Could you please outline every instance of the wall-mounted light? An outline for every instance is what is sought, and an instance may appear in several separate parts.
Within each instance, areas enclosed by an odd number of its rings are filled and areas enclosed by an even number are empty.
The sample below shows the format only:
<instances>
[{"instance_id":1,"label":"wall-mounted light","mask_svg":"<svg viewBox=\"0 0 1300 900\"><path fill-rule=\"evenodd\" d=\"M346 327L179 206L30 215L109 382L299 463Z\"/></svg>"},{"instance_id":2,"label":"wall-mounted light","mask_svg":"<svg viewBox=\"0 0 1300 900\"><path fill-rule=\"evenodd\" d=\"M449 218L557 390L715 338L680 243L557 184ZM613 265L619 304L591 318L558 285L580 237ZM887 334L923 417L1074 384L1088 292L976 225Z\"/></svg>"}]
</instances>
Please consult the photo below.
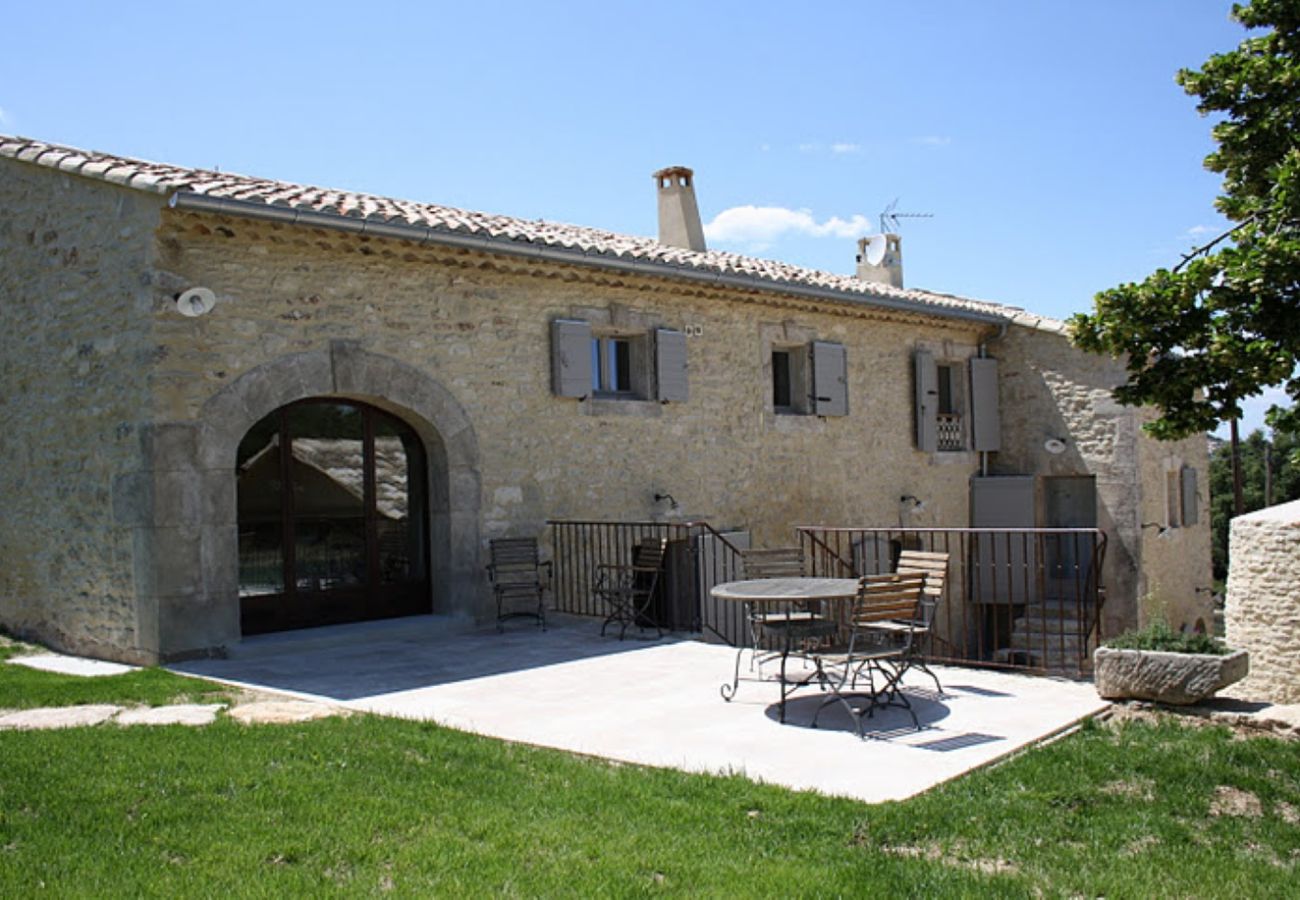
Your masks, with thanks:
<instances>
[{"instance_id":1,"label":"wall-mounted light","mask_svg":"<svg viewBox=\"0 0 1300 900\"><path fill-rule=\"evenodd\" d=\"M670 504L670 509L675 510L679 509L679 504L672 495L666 492L656 492L654 495L654 502L658 503L664 500L668 500Z\"/></svg>"},{"instance_id":2,"label":"wall-mounted light","mask_svg":"<svg viewBox=\"0 0 1300 900\"><path fill-rule=\"evenodd\" d=\"M214 292L206 287L194 287L183 292L176 297L176 307L178 312L187 317L196 317L201 316L209 312L214 308L216 300Z\"/></svg>"}]
</instances>

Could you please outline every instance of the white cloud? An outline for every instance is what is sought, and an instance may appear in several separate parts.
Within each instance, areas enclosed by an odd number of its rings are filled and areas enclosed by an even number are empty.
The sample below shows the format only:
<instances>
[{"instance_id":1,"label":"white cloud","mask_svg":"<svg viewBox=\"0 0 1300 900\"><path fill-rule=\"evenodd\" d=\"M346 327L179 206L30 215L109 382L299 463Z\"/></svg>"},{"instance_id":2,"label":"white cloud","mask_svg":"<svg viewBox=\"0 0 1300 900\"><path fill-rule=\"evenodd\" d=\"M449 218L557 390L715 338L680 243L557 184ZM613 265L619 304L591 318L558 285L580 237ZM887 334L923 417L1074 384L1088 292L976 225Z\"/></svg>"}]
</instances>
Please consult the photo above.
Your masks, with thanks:
<instances>
[{"instance_id":1,"label":"white cloud","mask_svg":"<svg viewBox=\"0 0 1300 900\"><path fill-rule=\"evenodd\" d=\"M913 138L912 143L928 146L946 146L952 143L952 138L947 136L930 135Z\"/></svg>"},{"instance_id":2,"label":"white cloud","mask_svg":"<svg viewBox=\"0 0 1300 900\"><path fill-rule=\"evenodd\" d=\"M708 241L755 244L765 247L783 235L791 233L814 237L854 238L871 231L871 220L864 215L856 214L846 219L835 216L819 223L808 210L794 210L782 207L745 205L724 210L703 227Z\"/></svg>"},{"instance_id":3,"label":"white cloud","mask_svg":"<svg viewBox=\"0 0 1300 900\"><path fill-rule=\"evenodd\" d=\"M803 143L799 144L797 149L802 153L811 153L819 151L821 149L821 145L817 143L813 143Z\"/></svg>"},{"instance_id":4,"label":"white cloud","mask_svg":"<svg viewBox=\"0 0 1300 900\"><path fill-rule=\"evenodd\" d=\"M1213 231L1212 227L1205 225L1197 225L1187 229L1186 234L1187 237L1196 237L1207 234Z\"/></svg>"},{"instance_id":5,"label":"white cloud","mask_svg":"<svg viewBox=\"0 0 1300 900\"><path fill-rule=\"evenodd\" d=\"M12 119L11 117L4 108L0 108L0 125L8 125L12 123Z\"/></svg>"},{"instance_id":6,"label":"white cloud","mask_svg":"<svg viewBox=\"0 0 1300 900\"><path fill-rule=\"evenodd\" d=\"M862 145L848 142L837 142L830 145L831 152L838 155L858 153L862 151Z\"/></svg>"}]
</instances>

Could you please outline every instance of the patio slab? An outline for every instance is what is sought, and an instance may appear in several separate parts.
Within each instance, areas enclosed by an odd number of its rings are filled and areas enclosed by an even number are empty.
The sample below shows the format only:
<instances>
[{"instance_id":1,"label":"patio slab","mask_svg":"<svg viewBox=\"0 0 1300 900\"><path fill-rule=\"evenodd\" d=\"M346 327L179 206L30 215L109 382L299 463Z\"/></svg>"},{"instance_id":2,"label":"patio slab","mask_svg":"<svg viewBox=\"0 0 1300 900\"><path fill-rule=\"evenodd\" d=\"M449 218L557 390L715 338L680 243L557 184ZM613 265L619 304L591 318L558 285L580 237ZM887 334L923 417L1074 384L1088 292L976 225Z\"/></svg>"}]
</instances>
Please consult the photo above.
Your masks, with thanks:
<instances>
[{"instance_id":1,"label":"patio slab","mask_svg":"<svg viewBox=\"0 0 1300 900\"><path fill-rule=\"evenodd\" d=\"M812 690L789 701L785 724L777 721L777 686L745 681L733 702L723 702L718 687L730 678L735 656L730 648L691 640L623 641L598 637L598 623L581 620L559 622L544 634L523 626L499 636L494 630L465 633L435 616L246 640L229 659L196 661L175 666L175 670L385 715L430 721L477 734L632 763L710 773L736 773L767 783L876 802L906 798L1053 735L1106 708L1092 684L974 669L935 667L944 693L923 673L907 682L906 691L924 728L918 733L904 710L888 709L867 720L868 740L858 739L849 716L837 705L826 707L815 730L809 724L823 696Z\"/></svg>"}]
</instances>

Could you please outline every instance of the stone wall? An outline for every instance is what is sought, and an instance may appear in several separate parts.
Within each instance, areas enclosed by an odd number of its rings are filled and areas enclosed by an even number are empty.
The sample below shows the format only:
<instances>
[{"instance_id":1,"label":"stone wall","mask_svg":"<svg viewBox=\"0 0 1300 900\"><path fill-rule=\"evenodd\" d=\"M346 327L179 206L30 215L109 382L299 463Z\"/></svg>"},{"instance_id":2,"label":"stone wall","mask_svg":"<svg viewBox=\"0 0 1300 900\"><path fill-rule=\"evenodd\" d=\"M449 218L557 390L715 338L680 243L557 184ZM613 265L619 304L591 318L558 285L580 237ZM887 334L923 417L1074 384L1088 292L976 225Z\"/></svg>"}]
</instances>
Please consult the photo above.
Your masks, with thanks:
<instances>
[{"instance_id":1,"label":"stone wall","mask_svg":"<svg viewBox=\"0 0 1300 900\"><path fill-rule=\"evenodd\" d=\"M911 353L919 340L973 351L980 332L974 325L860 311L835 312L802 301L783 303L758 295L695 294L662 279L614 277L543 263L524 265L481 256L266 224L169 212L160 240L161 294L202 283L218 292L215 312L196 321L162 310L155 325L168 357L155 373L155 413L162 421L197 421L208 398L236 376L288 354L317 351L338 339L356 340L363 350L398 360L427 374L452 393L473 423L481 454L482 538L539 531L549 518L659 519L670 514L654 493L669 492L681 503L674 518L704 518L717 525L752 527L759 544L790 543L794 524L898 523L900 495L910 493L925 499L930 524L962 525L967 521L967 482L977 463L974 453L924 454L913 449ZM550 322L560 316L620 327L689 329L690 399L683 403L562 399L550 387ZM771 409L770 342L814 339L842 342L848 348L849 417L776 416Z\"/></svg>"},{"instance_id":2,"label":"stone wall","mask_svg":"<svg viewBox=\"0 0 1300 900\"><path fill-rule=\"evenodd\" d=\"M1110 394L1125 379L1120 363L1076 349L1064 334L1015 325L990 347L1000 359L1003 447L993 461L992 474L1034 474L1044 477L1093 475L1096 481L1098 525L1108 536L1104 583L1108 596L1103 617L1103 633L1110 636L1160 613L1175 627L1194 627L1197 621L1210 622L1211 610L1210 534L1208 516L1208 449L1203 437L1174 442L1156 442L1141 431L1145 412L1122 406ZM1201 500L1199 522L1187 527L1169 527L1165 514L1165 465L1180 463L1198 469ZM1045 446L1050 438L1065 444L1062 453L1050 453Z\"/></svg>"},{"instance_id":3,"label":"stone wall","mask_svg":"<svg viewBox=\"0 0 1300 900\"><path fill-rule=\"evenodd\" d=\"M1232 647L1250 651L1250 675L1234 691L1240 695L1285 704L1300 703L1300 501L1294 501L1233 518L1230 525L1229 566L1225 615L1226 641Z\"/></svg>"},{"instance_id":4,"label":"stone wall","mask_svg":"<svg viewBox=\"0 0 1300 900\"><path fill-rule=\"evenodd\" d=\"M150 415L149 380L160 350L151 342L153 238L162 202L138 193L4 160L0 165L0 400L4 424L0 431L0 493L5 507L0 518L0 623L15 633L37 637L61 649L131 659L149 659L153 642L149 612L136 605L136 531L129 523L146 497L119 479L139 469Z\"/></svg>"}]
</instances>

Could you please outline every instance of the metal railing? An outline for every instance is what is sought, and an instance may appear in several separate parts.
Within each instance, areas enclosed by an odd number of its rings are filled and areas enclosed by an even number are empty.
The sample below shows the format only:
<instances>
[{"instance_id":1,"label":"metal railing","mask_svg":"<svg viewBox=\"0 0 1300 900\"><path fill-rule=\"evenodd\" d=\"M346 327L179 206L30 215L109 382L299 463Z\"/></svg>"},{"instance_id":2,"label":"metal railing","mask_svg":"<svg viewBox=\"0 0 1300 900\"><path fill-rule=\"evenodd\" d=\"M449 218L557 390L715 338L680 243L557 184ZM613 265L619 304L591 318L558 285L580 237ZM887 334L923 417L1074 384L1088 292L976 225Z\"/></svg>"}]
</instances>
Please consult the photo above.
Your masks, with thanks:
<instances>
[{"instance_id":1,"label":"metal railing","mask_svg":"<svg viewBox=\"0 0 1300 900\"><path fill-rule=\"evenodd\" d=\"M965 442L962 424L962 417L958 414L947 414L941 413L936 416L936 446L938 451L960 451L965 449Z\"/></svg>"},{"instance_id":2,"label":"metal railing","mask_svg":"<svg viewBox=\"0 0 1300 900\"><path fill-rule=\"evenodd\" d=\"M1098 640L1105 593L1100 583L1107 537L1098 529L891 528L802 526L795 529L811 576L852 577L894 571L903 549L948 553L948 572L931 633L930 656L937 661L1073 674L1086 671ZM546 533L555 565L554 601L557 611L601 617L608 612L593 590L597 565L630 563L634 546L643 538L663 538L668 542L665 567L651 613L665 629L702 633L709 639L736 645L749 639L742 605L714 599L709 590L716 584L743 578L742 547L704 521L683 523L552 520Z\"/></svg>"},{"instance_id":3,"label":"metal railing","mask_svg":"<svg viewBox=\"0 0 1300 900\"><path fill-rule=\"evenodd\" d=\"M741 640L744 628L743 611L737 604L714 600L709 591L716 584L741 578L741 548L707 522L638 522L551 520L547 530L555 564L554 601L557 611L581 615L604 616L608 612L593 590L599 564L629 564L635 544L646 538L662 538L668 540L664 573L651 611L657 622L668 630L703 632L707 636L732 644Z\"/></svg>"},{"instance_id":4,"label":"metal railing","mask_svg":"<svg viewBox=\"0 0 1300 900\"><path fill-rule=\"evenodd\" d=\"M1106 534L1095 528L838 528L802 525L796 529L812 574L833 577L851 577L893 571L903 549L948 553L948 576L932 629L930 655L938 661L1076 674L1089 670L1092 650L1100 639L1101 610L1106 596L1100 580L1106 549Z\"/></svg>"}]
</instances>

